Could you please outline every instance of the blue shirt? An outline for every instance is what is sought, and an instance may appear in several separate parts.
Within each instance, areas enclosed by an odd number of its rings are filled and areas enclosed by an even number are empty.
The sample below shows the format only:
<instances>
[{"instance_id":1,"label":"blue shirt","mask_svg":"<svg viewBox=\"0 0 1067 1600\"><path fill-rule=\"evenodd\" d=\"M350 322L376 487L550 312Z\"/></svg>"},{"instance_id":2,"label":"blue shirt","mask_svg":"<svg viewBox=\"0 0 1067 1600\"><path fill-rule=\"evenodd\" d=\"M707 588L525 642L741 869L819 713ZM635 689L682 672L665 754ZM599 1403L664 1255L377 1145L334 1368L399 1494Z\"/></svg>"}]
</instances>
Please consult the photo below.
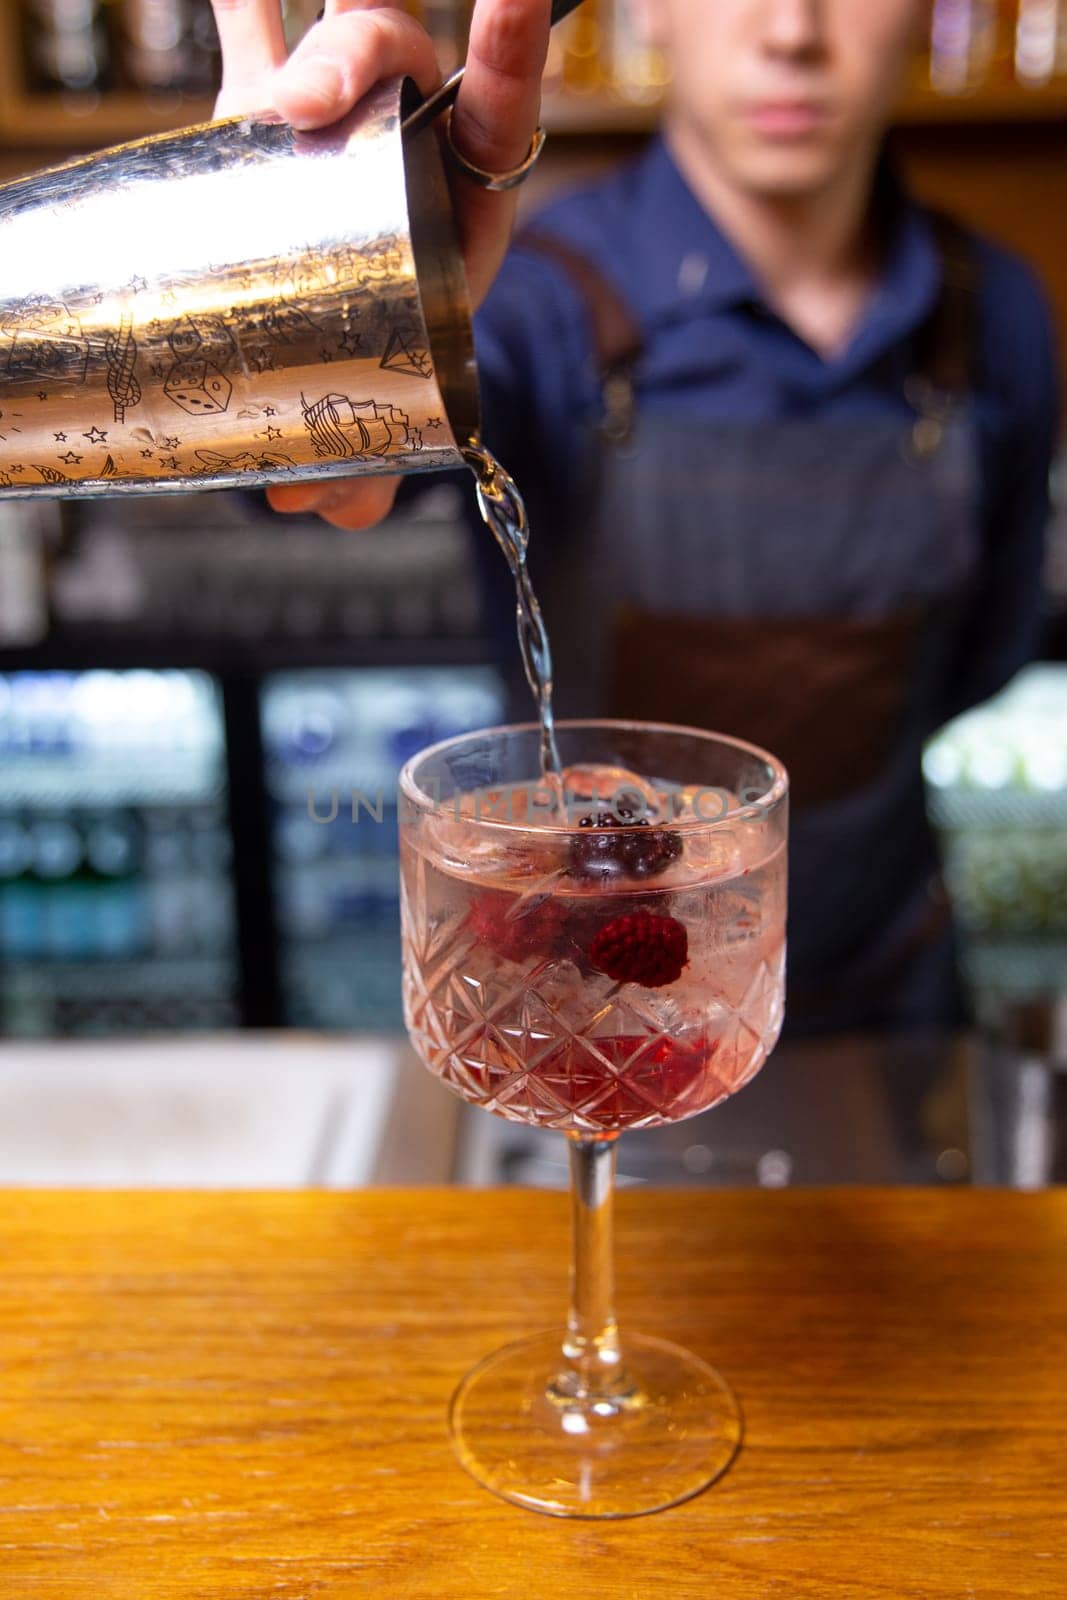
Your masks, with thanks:
<instances>
[{"instance_id":1,"label":"blue shirt","mask_svg":"<svg viewBox=\"0 0 1067 1600\"><path fill-rule=\"evenodd\" d=\"M689 189L662 138L656 138L638 160L596 186L556 201L535 219L536 226L580 250L618 289L640 326L645 344L634 373L637 405L710 420L776 421L795 416L832 419L912 413L903 388L914 367L915 337L935 305L940 285L940 258L929 216L886 179L880 197L889 236L882 277L846 349L829 359L815 351L770 307L751 268ZM1034 651L1039 637L1042 552L1047 517L1049 468L1058 430L1058 382L1051 317L1035 277L1017 258L985 240L975 240L980 272L977 363L973 411L979 447L983 569L969 628L971 641L946 716L995 692ZM515 476L532 510L531 568L551 559L553 539L567 527L573 485L601 408L600 385L586 305L564 268L523 246L519 238L475 321L485 441ZM483 530L476 543L492 626L505 661L514 656L513 599L503 561Z\"/></svg>"}]
</instances>

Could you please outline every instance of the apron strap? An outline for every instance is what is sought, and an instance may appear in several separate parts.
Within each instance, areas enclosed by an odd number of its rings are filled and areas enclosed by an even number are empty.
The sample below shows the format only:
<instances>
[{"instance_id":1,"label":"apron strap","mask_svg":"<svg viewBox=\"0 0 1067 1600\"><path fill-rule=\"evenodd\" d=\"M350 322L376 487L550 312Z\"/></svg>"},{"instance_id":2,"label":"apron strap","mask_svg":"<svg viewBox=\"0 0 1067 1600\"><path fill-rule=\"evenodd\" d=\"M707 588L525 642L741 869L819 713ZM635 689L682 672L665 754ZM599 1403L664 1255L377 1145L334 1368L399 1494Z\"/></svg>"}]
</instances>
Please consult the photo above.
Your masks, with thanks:
<instances>
[{"instance_id":1,"label":"apron strap","mask_svg":"<svg viewBox=\"0 0 1067 1600\"><path fill-rule=\"evenodd\" d=\"M632 370L644 347L644 336L634 313L610 279L582 252L552 234L530 226L517 236L516 245L548 258L561 268L581 297L589 320L602 393L603 409L600 427L603 438L617 445L624 444L632 432L634 413Z\"/></svg>"},{"instance_id":2,"label":"apron strap","mask_svg":"<svg viewBox=\"0 0 1067 1600\"><path fill-rule=\"evenodd\" d=\"M917 337L916 372L945 396L959 399L974 387L978 346L979 264L973 239L955 219L939 212L931 212L930 218L941 263L941 291L933 310Z\"/></svg>"},{"instance_id":3,"label":"apron strap","mask_svg":"<svg viewBox=\"0 0 1067 1600\"><path fill-rule=\"evenodd\" d=\"M940 212L929 213L941 265L941 289L932 312L916 335L914 371L905 384L905 396L918 414L910 442L913 455L920 460L931 458L941 446L947 424L975 386L979 338L979 263L972 237L954 219Z\"/></svg>"}]
</instances>

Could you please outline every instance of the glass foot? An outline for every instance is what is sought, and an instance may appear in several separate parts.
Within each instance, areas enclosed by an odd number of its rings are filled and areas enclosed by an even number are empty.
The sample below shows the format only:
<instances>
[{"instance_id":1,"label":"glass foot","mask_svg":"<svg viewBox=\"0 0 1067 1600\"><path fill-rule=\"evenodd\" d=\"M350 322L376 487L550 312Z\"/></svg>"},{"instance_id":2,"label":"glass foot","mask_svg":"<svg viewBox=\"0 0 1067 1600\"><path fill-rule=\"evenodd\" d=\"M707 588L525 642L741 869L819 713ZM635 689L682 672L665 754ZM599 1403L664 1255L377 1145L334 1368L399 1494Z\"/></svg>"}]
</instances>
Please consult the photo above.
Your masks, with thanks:
<instances>
[{"instance_id":1,"label":"glass foot","mask_svg":"<svg viewBox=\"0 0 1067 1600\"><path fill-rule=\"evenodd\" d=\"M621 1518L643 1515L675 1505L699 1493L727 1470L739 1448L744 1424L738 1403L720 1374L689 1352L667 1341L640 1335L622 1337L622 1362L628 1381L613 1399L599 1403L562 1396L554 1384L563 1365L559 1332L539 1335L511 1344L485 1359L467 1375L453 1397L449 1416L454 1445L460 1461L477 1481L506 1500L539 1512L562 1517Z\"/></svg>"}]
</instances>

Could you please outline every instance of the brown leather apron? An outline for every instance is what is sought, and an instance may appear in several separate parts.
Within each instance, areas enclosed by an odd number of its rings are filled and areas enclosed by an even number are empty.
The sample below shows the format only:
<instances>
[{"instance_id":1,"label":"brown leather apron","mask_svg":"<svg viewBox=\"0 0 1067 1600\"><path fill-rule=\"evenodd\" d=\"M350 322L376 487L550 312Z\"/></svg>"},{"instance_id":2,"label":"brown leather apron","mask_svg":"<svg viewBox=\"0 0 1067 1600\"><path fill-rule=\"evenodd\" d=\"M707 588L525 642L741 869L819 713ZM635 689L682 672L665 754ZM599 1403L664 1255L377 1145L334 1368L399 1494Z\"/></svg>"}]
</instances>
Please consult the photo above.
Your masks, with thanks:
<instances>
[{"instance_id":1,"label":"brown leather apron","mask_svg":"<svg viewBox=\"0 0 1067 1600\"><path fill-rule=\"evenodd\" d=\"M967 241L950 224L938 223L944 291L918 342L910 423L883 416L834 422L793 418L750 426L644 413L639 402L641 336L635 320L601 273L561 242L527 231L521 243L553 256L585 295L604 382L604 421L593 486L552 577L547 602L563 710L674 721L736 734L771 749L790 769L793 800L789 1002L792 1021L830 1026L941 1021L956 1003L945 945L947 912L924 810L920 769L922 743L936 725L978 558L977 476L966 401L974 339L975 273ZM938 969L939 996L921 996L924 952Z\"/></svg>"}]
</instances>

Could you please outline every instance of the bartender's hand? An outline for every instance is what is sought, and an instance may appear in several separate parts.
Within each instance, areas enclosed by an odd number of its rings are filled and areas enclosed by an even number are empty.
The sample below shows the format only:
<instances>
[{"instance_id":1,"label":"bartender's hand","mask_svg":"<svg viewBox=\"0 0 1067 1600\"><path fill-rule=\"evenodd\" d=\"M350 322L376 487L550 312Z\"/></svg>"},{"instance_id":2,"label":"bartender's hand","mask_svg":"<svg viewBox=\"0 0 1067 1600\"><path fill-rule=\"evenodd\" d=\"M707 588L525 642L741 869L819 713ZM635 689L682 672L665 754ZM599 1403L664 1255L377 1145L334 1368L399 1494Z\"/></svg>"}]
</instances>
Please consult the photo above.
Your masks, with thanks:
<instances>
[{"instance_id":1,"label":"bartender's hand","mask_svg":"<svg viewBox=\"0 0 1067 1600\"><path fill-rule=\"evenodd\" d=\"M429 35L408 13L381 0L325 0L325 11L286 60L280 0L212 0L222 50L223 80L215 115L228 116L273 108L296 128L308 130L330 124L345 115L374 84L388 77L409 74L426 94L441 80ZM487 171L508 171L526 158L538 121L541 79L547 50L551 0L475 0L464 80L453 112L452 135L455 145L472 164ZM487 192L449 168L449 177L473 305L481 303L503 260L514 219L515 195ZM278 511L314 512L340 527L359 528L380 520L392 506L399 478L373 477L269 489L270 502Z\"/></svg>"}]
</instances>

